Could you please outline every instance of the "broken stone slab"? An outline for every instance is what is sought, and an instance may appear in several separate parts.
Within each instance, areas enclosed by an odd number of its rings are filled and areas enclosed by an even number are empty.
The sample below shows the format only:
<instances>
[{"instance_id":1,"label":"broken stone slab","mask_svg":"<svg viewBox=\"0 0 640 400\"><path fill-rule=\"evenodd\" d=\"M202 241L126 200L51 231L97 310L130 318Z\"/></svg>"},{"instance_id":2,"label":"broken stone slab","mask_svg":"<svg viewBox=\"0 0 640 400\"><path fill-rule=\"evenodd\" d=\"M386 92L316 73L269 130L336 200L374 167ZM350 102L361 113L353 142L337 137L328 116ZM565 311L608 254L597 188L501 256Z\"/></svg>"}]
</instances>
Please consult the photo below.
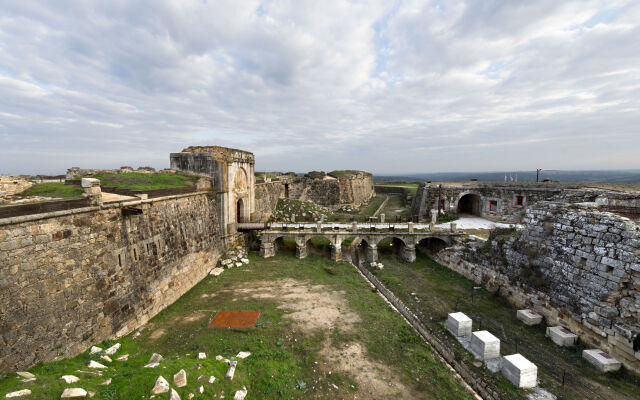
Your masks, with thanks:
<instances>
[{"instance_id":1,"label":"broken stone slab","mask_svg":"<svg viewBox=\"0 0 640 400\"><path fill-rule=\"evenodd\" d=\"M206 354L207 353L201 352L197 354L197 358L201 360L204 359L206 359Z\"/></svg>"},{"instance_id":2,"label":"broken stone slab","mask_svg":"<svg viewBox=\"0 0 640 400\"><path fill-rule=\"evenodd\" d=\"M201 385L198 390L200 394L201 392L201 395L204 391L204 387Z\"/></svg>"},{"instance_id":3,"label":"broken stone slab","mask_svg":"<svg viewBox=\"0 0 640 400\"><path fill-rule=\"evenodd\" d=\"M104 350L101 348L96 346L92 346L90 349L90 355L96 354L101 352Z\"/></svg>"},{"instance_id":4,"label":"broken stone slab","mask_svg":"<svg viewBox=\"0 0 640 400\"><path fill-rule=\"evenodd\" d=\"M449 313L445 326L447 330L457 337L466 336L470 336L472 332L472 320L462 312L457 312L453 313Z\"/></svg>"},{"instance_id":5,"label":"broken stone slab","mask_svg":"<svg viewBox=\"0 0 640 400\"><path fill-rule=\"evenodd\" d=\"M485 330L473 332L471 339L471 351L475 356L481 360L487 360L500 357L500 340L489 332Z\"/></svg>"},{"instance_id":6,"label":"broken stone slab","mask_svg":"<svg viewBox=\"0 0 640 400\"><path fill-rule=\"evenodd\" d=\"M599 371L604 373L612 371L618 371L621 367L621 362L616 359L607 353L601 350L597 349L589 349L587 350L583 350L582 355L583 358L596 367Z\"/></svg>"},{"instance_id":7,"label":"broken stone slab","mask_svg":"<svg viewBox=\"0 0 640 400\"><path fill-rule=\"evenodd\" d=\"M529 309L523 309L517 311L517 316L516 314L517 319L521 320L525 325L531 326L540 324L542 321L542 316L536 313Z\"/></svg>"},{"instance_id":8,"label":"broken stone slab","mask_svg":"<svg viewBox=\"0 0 640 400\"><path fill-rule=\"evenodd\" d=\"M99 384L102 385L106 385L104 386L110 385L111 381L112 383L112 378L109 378L107 379L101 383Z\"/></svg>"},{"instance_id":9,"label":"broken stone slab","mask_svg":"<svg viewBox=\"0 0 640 400\"><path fill-rule=\"evenodd\" d=\"M245 386L244 385L242 389L235 392L234 396L234 400L244 400L247 394L247 390Z\"/></svg>"},{"instance_id":10,"label":"broken stone slab","mask_svg":"<svg viewBox=\"0 0 640 400\"><path fill-rule=\"evenodd\" d=\"M554 343L560 346L566 347L570 347L575 345L578 336L574 334L566 328L561 326L555 326L553 327L548 327L546 330L546 336L550 338Z\"/></svg>"},{"instance_id":11,"label":"broken stone slab","mask_svg":"<svg viewBox=\"0 0 640 400\"><path fill-rule=\"evenodd\" d=\"M157 353L153 353L151 357L148 362L149 364L152 363L158 363L163 360L163 356Z\"/></svg>"},{"instance_id":12,"label":"broken stone slab","mask_svg":"<svg viewBox=\"0 0 640 400\"><path fill-rule=\"evenodd\" d=\"M250 261L246 258L241 258L240 261L245 264L248 264L249 262Z\"/></svg>"},{"instance_id":13,"label":"broken stone slab","mask_svg":"<svg viewBox=\"0 0 640 400\"><path fill-rule=\"evenodd\" d=\"M104 365L93 360L91 360L88 365L89 368L101 369L105 369L108 368Z\"/></svg>"},{"instance_id":14,"label":"broken stone slab","mask_svg":"<svg viewBox=\"0 0 640 400\"><path fill-rule=\"evenodd\" d=\"M108 355L112 355L116 353L117 351L121 346L121 344L119 343L117 343L115 344L106 350L105 349L105 354Z\"/></svg>"},{"instance_id":15,"label":"broken stone slab","mask_svg":"<svg viewBox=\"0 0 640 400\"><path fill-rule=\"evenodd\" d=\"M79 381L79 378L73 375L65 375L60 378L62 380L63 380L68 384L75 383Z\"/></svg>"},{"instance_id":16,"label":"broken stone slab","mask_svg":"<svg viewBox=\"0 0 640 400\"><path fill-rule=\"evenodd\" d=\"M187 385L187 377L186 373L184 369L181 369L180 371L173 376L174 384L178 387L183 387Z\"/></svg>"},{"instance_id":17,"label":"broken stone slab","mask_svg":"<svg viewBox=\"0 0 640 400\"><path fill-rule=\"evenodd\" d=\"M22 389L22 390L11 392L6 394L5 398L16 398L30 395L32 394L31 390L27 389Z\"/></svg>"},{"instance_id":18,"label":"broken stone slab","mask_svg":"<svg viewBox=\"0 0 640 400\"><path fill-rule=\"evenodd\" d=\"M15 373L22 378L29 379L35 378L37 377L33 374L29 372L25 371L20 371Z\"/></svg>"},{"instance_id":19,"label":"broken stone slab","mask_svg":"<svg viewBox=\"0 0 640 400\"><path fill-rule=\"evenodd\" d=\"M242 351L238 353L236 357L242 359L249 357L252 354L249 352Z\"/></svg>"},{"instance_id":20,"label":"broken stone slab","mask_svg":"<svg viewBox=\"0 0 640 400\"><path fill-rule=\"evenodd\" d=\"M112 362L112 360L109 356L105 355L103 355L99 358L107 362Z\"/></svg>"},{"instance_id":21,"label":"broken stone slab","mask_svg":"<svg viewBox=\"0 0 640 400\"><path fill-rule=\"evenodd\" d=\"M235 265L236 267L240 267L244 264L241 262L236 262Z\"/></svg>"},{"instance_id":22,"label":"broken stone slab","mask_svg":"<svg viewBox=\"0 0 640 400\"><path fill-rule=\"evenodd\" d=\"M61 396L61 398L85 398L87 395L87 391L81 388L66 388L63 392Z\"/></svg>"},{"instance_id":23,"label":"broken stone slab","mask_svg":"<svg viewBox=\"0 0 640 400\"><path fill-rule=\"evenodd\" d=\"M230 365L226 373L225 377L231 380L233 379L235 372L236 367L237 365L237 361L230 361L229 364Z\"/></svg>"},{"instance_id":24,"label":"broken stone slab","mask_svg":"<svg viewBox=\"0 0 640 400\"><path fill-rule=\"evenodd\" d=\"M209 274L213 276L219 276L224 270L223 268L217 267L211 270Z\"/></svg>"},{"instance_id":25,"label":"broken stone slab","mask_svg":"<svg viewBox=\"0 0 640 400\"><path fill-rule=\"evenodd\" d=\"M169 400L181 400L181 399L178 393L172 388L170 391Z\"/></svg>"},{"instance_id":26,"label":"broken stone slab","mask_svg":"<svg viewBox=\"0 0 640 400\"><path fill-rule=\"evenodd\" d=\"M534 388L537 384L537 366L528 360L520 354L514 354L503 357L503 362L501 372L511 383L519 388Z\"/></svg>"},{"instance_id":27,"label":"broken stone slab","mask_svg":"<svg viewBox=\"0 0 640 400\"><path fill-rule=\"evenodd\" d=\"M151 393L156 394L165 393L169 391L170 390L170 386L167 380L162 376L158 376L152 389L151 388Z\"/></svg>"},{"instance_id":28,"label":"broken stone slab","mask_svg":"<svg viewBox=\"0 0 640 400\"><path fill-rule=\"evenodd\" d=\"M158 362L153 362L155 363L150 363L144 366L143 368L154 368L160 365L159 364Z\"/></svg>"},{"instance_id":29,"label":"broken stone slab","mask_svg":"<svg viewBox=\"0 0 640 400\"><path fill-rule=\"evenodd\" d=\"M215 376L210 376L209 380L208 381L209 385L210 384L214 383L216 379Z\"/></svg>"},{"instance_id":30,"label":"broken stone slab","mask_svg":"<svg viewBox=\"0 0 640 400\"><path fill-rule=\"evenodd\" d=\"M23 383L27 383L31 382L36 381L36 380L35 376L34 378L22 379L21 382Z\"/></svg>"},{"instance_id":31,"label":"broken stone slab","mask_svg":"<svg viewBox=\"0 0 640 400\"><path fill-rule=\"evenodd\" d=\"M130 355L126 354L121 356L116 359L118 361L127 361L129 356Z\"/></svg>"}]
</instances>

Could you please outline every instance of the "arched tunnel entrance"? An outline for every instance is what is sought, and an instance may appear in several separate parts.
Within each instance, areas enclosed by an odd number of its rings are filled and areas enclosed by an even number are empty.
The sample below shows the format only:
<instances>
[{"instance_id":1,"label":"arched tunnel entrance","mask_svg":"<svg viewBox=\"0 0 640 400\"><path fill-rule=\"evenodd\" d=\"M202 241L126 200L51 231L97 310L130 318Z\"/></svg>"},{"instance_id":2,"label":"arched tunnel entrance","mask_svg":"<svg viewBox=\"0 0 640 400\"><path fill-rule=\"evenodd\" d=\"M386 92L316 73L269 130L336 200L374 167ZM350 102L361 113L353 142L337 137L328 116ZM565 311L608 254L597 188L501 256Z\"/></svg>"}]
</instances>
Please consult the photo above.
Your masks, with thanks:
<instances>
[{"instance_id":1,"label":"arched tunnel entrance","mask_svg":"<svg viewBox=\"0 0 640 400\"><path fill-rule=\"evenodd\" d=\"M416 247L420 253L426 254L431 256L437 254L441 250L449 245L443 240L439 238L431 237L422 239L418 242Z\"/></svg>"},{"instance_id":2,"label":"arched tunnel entrance","mask_svg":"<svg viewBox=\"0 0 640 400\"><path fill-rule=\"evenodd\" d=\"M470 193L461 197L458 202L457 213L460 214L469 214L478 216L482 216L482 200L480 196L476 194Z\"/></svg>"}]
</instances>

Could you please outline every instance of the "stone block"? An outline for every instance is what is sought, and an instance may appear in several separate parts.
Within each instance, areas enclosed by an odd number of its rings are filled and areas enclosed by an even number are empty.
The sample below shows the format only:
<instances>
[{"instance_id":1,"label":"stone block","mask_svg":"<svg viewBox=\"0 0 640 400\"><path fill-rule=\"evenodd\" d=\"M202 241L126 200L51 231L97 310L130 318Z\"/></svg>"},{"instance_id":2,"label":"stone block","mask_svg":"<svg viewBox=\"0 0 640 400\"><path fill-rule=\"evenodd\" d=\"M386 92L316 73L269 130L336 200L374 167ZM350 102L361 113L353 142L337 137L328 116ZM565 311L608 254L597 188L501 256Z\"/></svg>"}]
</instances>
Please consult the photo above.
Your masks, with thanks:
<instances>
[{"instance_id":1,"label":"stone block","mask_svg":"<svg viewBox=\"0 0 640 400\"><path fill-rule=\"evenodd\" d=\"M489 332L485 330L473 332L471 339L471 352L477 357L482 360L487 360L500 357L500 340Z\"/></svg>"},{"instance_id":2,"label":"stone block","mask_svg":"<svg viewBox=\"0 0 640 400\"><path fill-rule=\"evenodd\" d=\"M100 180L95 178L82 178L81 183L82 188L99 187L100 185Z\"/></svg>"},{"instance_id":3,"label":"stone block","mask_svg":"<svg viewBox=\"0 0 640 400\"><path fill-rule=\"evenodd\" d=\"M610 355L602 350L596 349L589 349L587 350L583 350L582 355L583 358L593 365L601 372L618 371L621 367L621 362L614 358Z\"/></svg>"},{"instance_id":4,"label":"stone block","mask_svg":"<svg viewBox=\"0 0 640 400\"><path fill-rule=\"evenodd\" d=\"M574 334L566 328L561 326L555 326L553 327L548 327L546 331L546 336L550 338L554 343L560 346L566 347L570 347L574 345L578 336Z\"/></svg>"},{"instance_id":5,"label":"stone block","mask_svg":"<svg viewBox=\"0 0 640 400\"><path fill-rule=\"evenodd\" d=\"M457 337L464 336L470 336L472 332L472 320L462 312L458 312L454 313L449 313L445 326L453 335Z\"/></svg>"},{"instance_id":6,"label":"stone block","mask_svg":"<svg viewBox=\"0 0 640 400\"><path fill-rule=\"evenodd\" d=\"M521 320L524 324L530 326L540 324L542 320L542 316L536 313L529 309L523 309L517 311L517 319Z\"/></svg>"},{"instance_id":7,"label":"stone block","mask_svg":"<svg viewBox=\"0 0 640 400\"><path fill-rule=\"evenodd\" d=\"M520 354L512 354L504 357L501 372L511 383L520 388L534 388L537 384L537 366L528 360Z\"/></svg>"}]
</instances>

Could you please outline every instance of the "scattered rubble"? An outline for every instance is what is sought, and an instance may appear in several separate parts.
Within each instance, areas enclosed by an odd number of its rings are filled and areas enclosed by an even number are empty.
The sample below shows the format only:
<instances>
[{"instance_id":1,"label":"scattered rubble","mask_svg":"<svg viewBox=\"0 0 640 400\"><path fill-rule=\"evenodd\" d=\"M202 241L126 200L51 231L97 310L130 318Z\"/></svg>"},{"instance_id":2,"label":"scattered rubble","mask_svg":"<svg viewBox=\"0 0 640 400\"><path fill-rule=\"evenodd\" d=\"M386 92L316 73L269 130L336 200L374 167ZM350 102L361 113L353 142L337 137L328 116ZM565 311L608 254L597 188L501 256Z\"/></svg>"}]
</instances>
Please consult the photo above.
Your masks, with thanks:
<instances>
[{"instance_id":1,"label":"scattered rubble","mask_svg":"<svg viewBox=\"0 0 640 400\"><path fill-rule=\"evenodd\" d=\"M173 378L174 382L177 387L183 387L187 385L187 377L186 373L184 369L182 369L177 373L173 376Z\"/></svg>"},{"instance_id":2,"label":"scattered rubble","mask_svg":"<svg viewBox=\"0 0 640 400\"><path fill-rule=\"evenodd\" d=\"M93 360L91 360L88 365L89 368L102 369L108 368L106 366Z\"/></svg>"},{"instance_id":3,"label":"scattered rubble","mask_svg":"<svg viewBox=\"0 0 640 400\"><path fill-rule=\"evenodd\" d=\"M247 390L245 386L244 385L242 389L235 392L234 396L234 400L242 400L246 397L247 393Z\"/></svg>"},{"instance_id":4,"label":"scattered rubble","mask_svg":"<svg viewBox=\"0 0 640 400\"><path fill-rule=\"evenodd\" d=\"M235 372L236 367L237 365L237 361L230 361L229 364L230 365L229 368L226 373L225 377L231 380L233 379Z\"/></svg>"},{"instance_id":5,"label":"scattered rubble","mask_svg":"<svg viewBox=\"0 0 640 400\"><path fill-rule=\"evenodd\" d=\"M169 400L181 400L180 396L179 395L175 390L176 389L171 389L169 397Z\"/></svg>"},{"instance_id":6,"label":"scattered rubble","mask_svg":"<svg viewBox=\"0 0 640 400\"><path fill-rule=\"evenodd\" d=\"M241 351L243 352L239 352L236 357L242 359L246 358L252 354L249 352Z\"/></svg>"},{"instance_id":7,"label":"scattered rubble","mask_svg":"<svg viewBox=\"0 0 640 400\"><path fill-rule=\"evenodd\" d=\"M130 355L126 354L121 356L116 359L118 361L127 361L129 356Z\"/></svg>"},{"instance_id":8,"label":"scattered rubble","mask_svg":"<svg viewBox=\"0 0 640 400\"><path fill-rule=\"evenodd\" d=\"M5 398L16 398L31 395L31 390L27 389L22 389L22 390L11 392L6 394Z\"/></svg>"},{"instance_id":9,"label":"scattered rubble","mask_svg":"<svg viewBox=\"0 0 640 400\"><path fill-rule=\"evenodd\" d=\"M105 354L107 355L111 355L115 354L120 347L121 347L120 343L117 343L115 344L106 350L105 349Z\"/></svg>"},{"instance_id":10,"label":"scattered rubble","mask_svg":"<svg viewBox=\"0 0 640 400\"><path fill-rule=\"evenodd\" d=\"M90 349L90 355L96 354L101 352L104 350L101 348L96 346L92 346Z\"/></svg>"},{"instance_id":11,"label":"scattered rubble","mask_svg":"<svg viewBox=\"0 0 640 400\"><path fill-rule=\"evenodd\" d=\"M60 378L62 380L63 380L68 384L75 383L79 381L79 378L73 375L65 375Z\"/></svg>"},{"instance_id":12,"label":"scattered rubble","mask_svg":"<svg viewBox=\"0 0 640 400\"><path fill-rule=\"evenodd\" d=\"M81 388L65 388L61 396L61 398L84 398L88 395L87 391Z\"/></svg>"},{"instance_id":13,"label":"scattered rubble","mask_svg":"<svg viewBox=\"0 0 640 400\"><path fill-rule=\"evenodd\" d=\"M201 360L204 359L206 359L206 354L207 353L201 352L197 354L197 358Z\"/></svg>"},{"instance_id":14,"label":"scattered rubble","mask_svg":"<svg viewBox=\"0 0 640 400\"><path fill-rule=\"evenodd\" d=\"M156 394L165 393L169 391L170 390L170 386L167 380L162 376L158 376L154 385L152 389L151 388L151 393Z\"/></svg>"}]
</instances>

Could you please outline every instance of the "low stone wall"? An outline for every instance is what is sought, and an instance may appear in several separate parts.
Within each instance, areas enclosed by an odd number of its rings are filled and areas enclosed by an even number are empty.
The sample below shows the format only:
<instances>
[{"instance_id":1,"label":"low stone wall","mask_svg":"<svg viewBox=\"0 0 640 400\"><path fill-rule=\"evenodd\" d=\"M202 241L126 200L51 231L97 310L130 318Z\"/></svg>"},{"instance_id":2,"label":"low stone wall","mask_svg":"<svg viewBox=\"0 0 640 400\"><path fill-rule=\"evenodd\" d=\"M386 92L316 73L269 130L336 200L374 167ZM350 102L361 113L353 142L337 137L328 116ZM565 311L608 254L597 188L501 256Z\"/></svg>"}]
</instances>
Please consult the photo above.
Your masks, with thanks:
<instances>
[{"instance_id":1,"label":"low stone wall","mask_svg":"<svg viewBox=\"0 0 640 400\"><path fill-rule=\"evenodd\" d=\"M640 351L634 350L633 341L640 333L640 227L628 219L608 212L602 212L597 204L566 204L551 202L543 202L525 212L524 230L495 236L485 243L476 243L445 249L438 254L438 261L491 290L498 290L518 306L530 307L546 317L549 324L560 324L568 327L588 344L606 350L620 360L630 370L640 374Z\"/></svg>"},{"instance_id":2,"label":"low stone wall","mask_svg":"<svg viewBox=\"0 0 640 400\"><path fill-rule=\"evenodd\" d=\"M116 336L124 335L141 326L200 281L215 265L224 248L219 230L217 206L214 195L199 193L126 203L126 208L118 206L89 207L81 209L0 220L0 357L0 372L26 368L38 362L76 355L92 344Z\"/></svg>"},{"instance_id":3,"label":"low stone wall","mask_svg":"<svg viewBox=\"0 0 640 400\"><path fill-rule=\"evenodd\" d=\"M0 200L7 198L24 191L31 187L34 183L21 177L13 176L0 176Z\"/></svg>"},{"instance_id":4,"label":"low stone wall","mask_svg":"<svg viewBox=\"0 0 640 400\"><path fill-rule=\"evenodd\" d=\"M278 199L284 195L284 185L278 181L262 183L255 185L255 218L252 220L259 222L264 222L268 221L276 209Z\"/></svg>"}]
</instances>

